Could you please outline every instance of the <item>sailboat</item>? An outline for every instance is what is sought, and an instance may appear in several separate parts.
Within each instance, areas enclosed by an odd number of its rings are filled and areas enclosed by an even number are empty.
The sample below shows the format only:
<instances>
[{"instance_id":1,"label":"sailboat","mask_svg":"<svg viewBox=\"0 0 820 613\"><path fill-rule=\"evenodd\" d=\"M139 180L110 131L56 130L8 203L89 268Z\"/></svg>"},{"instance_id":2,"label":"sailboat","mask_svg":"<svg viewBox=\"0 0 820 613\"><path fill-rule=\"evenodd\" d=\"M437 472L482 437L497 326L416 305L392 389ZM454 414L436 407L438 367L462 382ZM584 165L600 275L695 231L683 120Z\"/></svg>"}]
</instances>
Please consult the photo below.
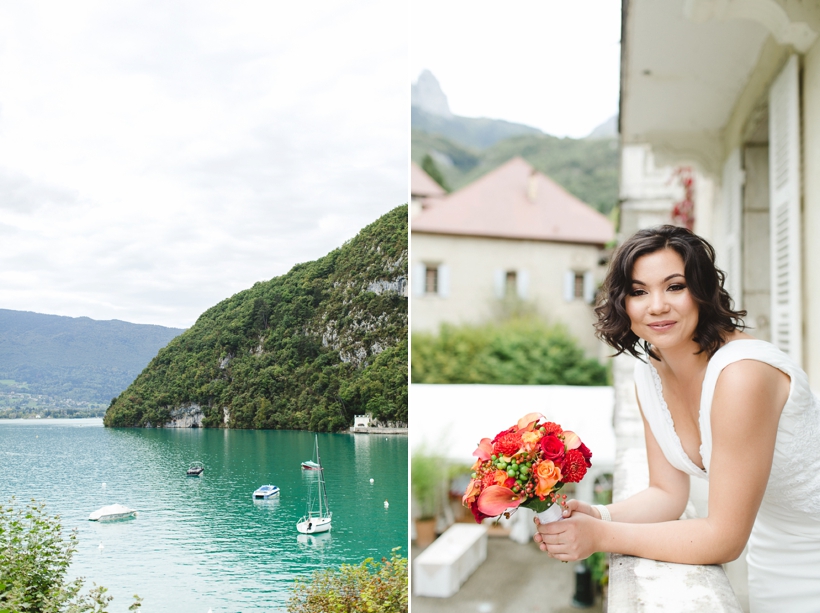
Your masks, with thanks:
<instances>
[{"instance_id":1,"label":"sailboat","mask_svg":"<svg viewBox=\"0 0 820 613\"><path fill-rule=\"evenodd\" d=\"M318 466L317 470L318 474L317 491L317 495L315 499L309 495L308 502L307 514L301 518L297 525L297 531L303 534L312 534L330 531L332 514L328 507L327 495L326 491L324 475L318 448L318 434L315 437L315 449Z\"/></svg>"}]
</instances>

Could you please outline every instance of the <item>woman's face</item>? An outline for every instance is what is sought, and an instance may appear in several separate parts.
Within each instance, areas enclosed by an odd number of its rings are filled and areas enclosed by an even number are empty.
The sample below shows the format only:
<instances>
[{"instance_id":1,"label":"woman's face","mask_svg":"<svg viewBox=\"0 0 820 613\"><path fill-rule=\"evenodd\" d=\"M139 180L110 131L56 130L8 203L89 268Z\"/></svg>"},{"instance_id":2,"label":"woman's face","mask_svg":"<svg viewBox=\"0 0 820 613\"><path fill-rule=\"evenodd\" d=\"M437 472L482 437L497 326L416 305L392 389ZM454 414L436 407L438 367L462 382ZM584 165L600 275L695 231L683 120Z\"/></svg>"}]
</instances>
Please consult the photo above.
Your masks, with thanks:
<instances>
[{"instance_id":1,"label":"woman's face","mask_svg":"<svg viewBox=\"0 0 820 613\"><path fill-rule=\"evenodd\" d=\"M626 311L631 321L631 329L639 337L661 351L692 341L698 322L699 310L689 291L684 274L684 262L680 255L672 249L664 249L639 257L635 262L632 273L632 284L625 303Z\"/></svg>"}]
</instances>

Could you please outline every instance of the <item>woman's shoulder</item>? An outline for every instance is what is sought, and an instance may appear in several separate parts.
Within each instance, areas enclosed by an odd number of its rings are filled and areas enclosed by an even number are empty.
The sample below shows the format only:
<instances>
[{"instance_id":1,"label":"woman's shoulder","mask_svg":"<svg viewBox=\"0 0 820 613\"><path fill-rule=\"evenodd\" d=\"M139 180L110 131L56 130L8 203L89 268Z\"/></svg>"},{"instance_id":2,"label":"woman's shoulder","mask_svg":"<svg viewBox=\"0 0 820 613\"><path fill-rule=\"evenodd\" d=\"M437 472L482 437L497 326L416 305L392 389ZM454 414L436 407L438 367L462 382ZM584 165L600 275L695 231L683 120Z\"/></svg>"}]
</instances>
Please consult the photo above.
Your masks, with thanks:
<instances>
[{"instance_id":1,"label":"woman's shoulder","mask_svg":"<svg viewBox=\"0 0 820 613\"><path fill-rule=\"evenodd\" d=\"M797 366L789 356L770 342L754 338L747 334L743 333L730 339L720 347L710 359L710 368L713 364L724 367L731 363L743 360L754 360L771 364L776 367L783 365Z\"/></svg>"},{"instance_id":2,"label":"woman's shoulder","mask_svg":"<svg viewBox=\"0 0 820 613\"><path fill-rule=\"evenodd\" d=\"M782 373L787 374L789 378L804 381L806 376L802 369L784 352L771 343L745 335L725 343L711 358L708 366L705 384L718 385L724 389L748 390L770 385L782 380Z\"/></svg>"}]
</instances>

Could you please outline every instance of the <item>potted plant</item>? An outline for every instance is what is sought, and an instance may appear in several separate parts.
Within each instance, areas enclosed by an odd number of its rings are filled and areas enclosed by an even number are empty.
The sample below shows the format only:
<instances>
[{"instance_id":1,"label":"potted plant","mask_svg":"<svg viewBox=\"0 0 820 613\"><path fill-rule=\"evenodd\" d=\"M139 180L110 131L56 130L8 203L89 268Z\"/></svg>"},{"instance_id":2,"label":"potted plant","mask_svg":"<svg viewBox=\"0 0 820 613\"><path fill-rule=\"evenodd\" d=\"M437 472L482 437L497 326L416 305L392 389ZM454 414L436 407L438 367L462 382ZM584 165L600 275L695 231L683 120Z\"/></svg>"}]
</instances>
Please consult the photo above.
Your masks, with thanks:
<instances>
[{"instance_id":1,"label":"potted plant","mask_svg":"<svg viewBox=\"0 0 820 613\"><path fill-rule=\"evenodd\" d=\"M413 499L416 505L415 511L416 545L422 548L427 546L434 541L436 537L435 532L437 516L440 509L442 491L445 479L445 459L428 454L423 448L413 451L411 461L411 483Z\"/></svg>"}]
</instances>

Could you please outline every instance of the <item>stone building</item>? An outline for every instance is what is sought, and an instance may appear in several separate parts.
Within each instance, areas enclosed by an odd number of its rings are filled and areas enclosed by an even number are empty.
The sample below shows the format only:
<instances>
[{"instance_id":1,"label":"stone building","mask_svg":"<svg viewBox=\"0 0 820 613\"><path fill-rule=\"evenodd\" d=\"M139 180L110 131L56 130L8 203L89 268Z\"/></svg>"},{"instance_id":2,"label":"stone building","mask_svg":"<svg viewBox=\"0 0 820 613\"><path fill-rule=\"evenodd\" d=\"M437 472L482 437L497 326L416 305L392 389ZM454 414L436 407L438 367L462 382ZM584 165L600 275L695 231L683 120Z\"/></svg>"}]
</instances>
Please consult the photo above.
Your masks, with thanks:
<instances>
[{"instance_id":1,"label":"stone building","mask_svg":"<svg viewBox=\"0 0 820 613\"><path fill-rule=\"evenodd\" d=\"M511 307L534 310L552 322L563 322L589 355L598 357L601 348L592 331L593 315L591 305L604 272L604 246L615 237L613 225L606 217L575 197L517 156L470 184L449 195L426 200L424 208L411 221L411 239L412 331L436 332L443 323L474 324L496 319Z\"/></svg>"}]
</instances>

